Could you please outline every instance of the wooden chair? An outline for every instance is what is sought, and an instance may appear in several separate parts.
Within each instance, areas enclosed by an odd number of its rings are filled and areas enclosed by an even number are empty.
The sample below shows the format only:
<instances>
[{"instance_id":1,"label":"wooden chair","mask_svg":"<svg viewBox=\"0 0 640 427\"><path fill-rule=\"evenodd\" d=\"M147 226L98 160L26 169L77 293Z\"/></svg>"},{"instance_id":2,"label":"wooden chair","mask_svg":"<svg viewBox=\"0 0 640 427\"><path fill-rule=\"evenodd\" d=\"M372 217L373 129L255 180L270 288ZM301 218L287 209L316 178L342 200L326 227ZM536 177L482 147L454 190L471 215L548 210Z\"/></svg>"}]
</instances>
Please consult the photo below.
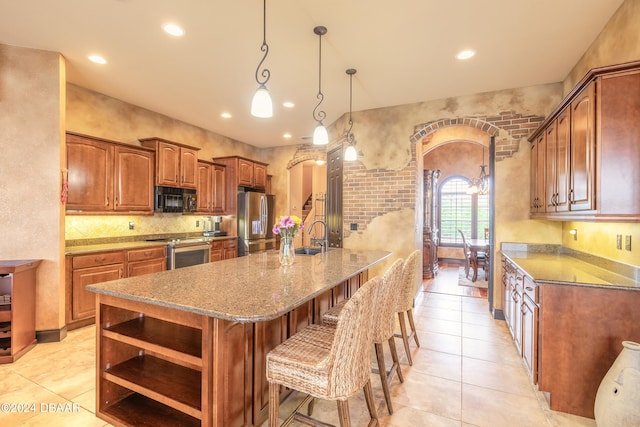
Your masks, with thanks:
<instances>
[{"instance_id":1,"label":"wooden chair","mask_svg":"<svg viewBox=\"0 0 640 427\"><path fill-rule=\"evenodd\" d=\"M465 236L462 230L458 230L462 238L463 244L463 248L465 259L465 276L469 279L469 272L472 268L477 276L478 268L482 267L486 274L487 268L487 256L486 252L482 251L477 251L474 257L472 252Z\"/></svg>"},{"instance_id":2,"label":"wooden chair","mask_svg":"<svg viewBox=\"0 0 640 427\"><path fill-rule=\"evenodd\" d=\"M419 250L415 250L407 258L404 264L403 269L400 290L395 309L398 316L401 334L395 334L395 337L402 338L409 365L412 365L412 359L409 344L410 339L413 338L417 347L420 347L412 311L414 303L415 296L420 286L419 269L419 264L421 261L421 254ZM405 312L408 319L411 331L408 335L405 321Z\"/></svg>"},{"instance_id":3,"label":"wooden chair","mask_svg":"<svg viewBox=\"0 0 640 427\"><path fill-rule=\"evenodd\" d=\"M390 392L390 384L397 371L400 382L404 381L395 344L394 335L395 324L394 319L395 309L400 290L404 261L398 258L385 273L383 283L380 287L376 299L373 326L373 339L378 367L372 371L379 374L389 413L393 414ZM340 303L325 313L322 320L323 325L331 326L336 324L341 315L342 308ZM388 371L386 368L383 346L385 340L389 345L393 363Z\"/></svg>"},{"instance_id":4,"label":"wooden chair","mask_svg":"<svg viewBox=\"0 0 640 427\"><path fill-rule=\"evenodd\" d=\"M310 325L288 339L268 353L266 357L266 376L269 383L269 427L278 426L279 406L279 388L283 386L309 394L283 424L288 425L294 418L309 425L322 426L327 425L297 411L300 407L316 398L337 401L340 427L350 427L350 420L348 398L363 388L370 416L370 426L379 425L371 387L369 350L372 342L373 316L378 290L382 285L384 279L377 277L366 282L343 306L340 316L335 327L323 325Z\"/></svg>"}]
</instances>

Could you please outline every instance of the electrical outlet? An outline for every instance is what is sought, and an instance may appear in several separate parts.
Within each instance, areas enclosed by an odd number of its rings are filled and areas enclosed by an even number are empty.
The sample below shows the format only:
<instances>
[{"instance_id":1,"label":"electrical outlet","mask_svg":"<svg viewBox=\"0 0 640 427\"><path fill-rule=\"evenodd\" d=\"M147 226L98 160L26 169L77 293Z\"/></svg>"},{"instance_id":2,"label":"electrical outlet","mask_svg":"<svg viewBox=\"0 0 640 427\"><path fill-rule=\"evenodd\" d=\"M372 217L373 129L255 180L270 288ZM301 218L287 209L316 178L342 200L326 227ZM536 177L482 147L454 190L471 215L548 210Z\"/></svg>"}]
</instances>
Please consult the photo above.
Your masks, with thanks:
<instances>
[{"instance_id":1,"label":"electrical outlet","mask_svg":"<svg viewBox=\"0 0 640 427\"><path fill-rule=\"evenodd\" d=\"M631 251L631 235L626 235L625 238L625 250L630 251Z\"/></svg>"},{"instance_id":2,"label":"electrical outlet","mask_svg":"<svg viewBox=\"0 0 640 427\"><path fill-rule=\"evenodd\" d=\"M616 238L616 247L618 250L622 250L622 235L617 235Z\"/></svg>"},{"instance_id":3,"label":"electrical outlet","mask_svg":"<svg viewBox=\"0 0 640 427\"><path fill-rule=\"evenodd\" d=\"M200 221L198 220L196 220L196 228L200 226Z\"/></svg>"},{"instance_id":4,"label":"electrical outlet","mask_svg":"<svg viewBox=\"0 0 640 427\"><path fill-rule=\"evenodd\" d=\"M134 230L134 222L132 221L130 221L128 225L129 225L129 230Z\"/></svg>"}]
</instances>

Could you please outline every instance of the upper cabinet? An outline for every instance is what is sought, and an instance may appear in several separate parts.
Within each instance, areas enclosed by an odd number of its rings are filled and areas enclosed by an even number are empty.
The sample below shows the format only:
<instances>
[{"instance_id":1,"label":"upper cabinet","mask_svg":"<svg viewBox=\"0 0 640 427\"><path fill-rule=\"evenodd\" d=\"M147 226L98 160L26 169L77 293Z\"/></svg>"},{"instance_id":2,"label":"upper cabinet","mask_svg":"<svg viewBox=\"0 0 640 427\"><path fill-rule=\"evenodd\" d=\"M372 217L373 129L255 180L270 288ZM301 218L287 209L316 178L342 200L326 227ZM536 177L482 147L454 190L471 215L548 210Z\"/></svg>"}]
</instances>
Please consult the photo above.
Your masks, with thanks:
<instances>
[{"instance_id":1,"label":"upper cabinet","mask_svg":"<svg viewBox=\"0 0 640 427\"><path fill-rule=\"evenodd\" d=\"M225 166L205 161L199 160L197 164L198 172L197 201L197 212L202 213L224 214L226 207L226 185Z\"/></svg>"},{"instance_id":2,"label":"upper cabinet","mask_svg":"<svg viewBox=\"0 0 640 427\"><path fill-rule=\"evenodd\" d=\"M236 214L237 204L237 197L238 187L245 187L265 191L267 190L267 168L268 164L236 156L223 157L213 158L214 163L226 166L226 204L225 213L232 214Z\"/></svg>"},{"instance_id":3,"label":"upper cabinet","mask_svg":"<svg viewBox=\"0 0 640 427\"><path fill-rule=\"evenodd\" d=\"M155 185L182 188L186 188L197 189L197 165L198 159L197 154L198 148L189 146L155 137L139 140L143 146L156 149L156 174Z\"/></svg>"},{"instance_id":4,"label":"upper cabinet","mask_svg":"<svg viewBox=\"0 0 640 427\"><path fill-rule=\"evenodd\" d=\"M153 195L154 151L148 149L119 143L85 135L67 132L66 137L66 155L68 175L68 194L66 208L67 214L82 213L122 213L153 214Z\"/></svg>"},{"instance_id":5,"label":"upper cabinet","mask_svg":"<svg viewBox=\"0 0 640 427\"><path fill-rule=\"evenodd\" d=\"M640 221L640 170L637 166L640 160L640 61L620 65L595 69L588 73L585 77L532 135L528 138L532 144L531 174L532 178L531 217L536 219L614 221ZM542 161L537 150L544 144L544 156ZM535 203L540 197L544 197L544 203ZM534 185L533 178L539 178ZM545 190L538 189L541 184ZM540 185L540 175L543 179Z\"/></svg>"}]
</instances>

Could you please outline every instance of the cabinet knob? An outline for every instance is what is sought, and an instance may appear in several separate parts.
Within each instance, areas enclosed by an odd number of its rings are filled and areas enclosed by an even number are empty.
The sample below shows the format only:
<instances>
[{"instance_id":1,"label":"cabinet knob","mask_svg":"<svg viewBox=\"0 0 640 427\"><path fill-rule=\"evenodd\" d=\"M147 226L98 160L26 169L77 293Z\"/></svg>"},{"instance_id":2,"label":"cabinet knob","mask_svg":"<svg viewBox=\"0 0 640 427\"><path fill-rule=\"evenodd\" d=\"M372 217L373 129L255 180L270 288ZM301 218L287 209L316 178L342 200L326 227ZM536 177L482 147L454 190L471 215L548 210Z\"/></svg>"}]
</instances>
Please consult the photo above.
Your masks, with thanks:
<instances>
[{"instance_id":1,"label":"cabinet knob","mask_svg":"<svg viewBox=\"0 0 640 427\"><path fill-rule=\"evenodd\" d=\"M100 263L104 261L105 261L106 258L104 257L96 257L95 260L95 262Z\"/></svg>"}]
</instances>

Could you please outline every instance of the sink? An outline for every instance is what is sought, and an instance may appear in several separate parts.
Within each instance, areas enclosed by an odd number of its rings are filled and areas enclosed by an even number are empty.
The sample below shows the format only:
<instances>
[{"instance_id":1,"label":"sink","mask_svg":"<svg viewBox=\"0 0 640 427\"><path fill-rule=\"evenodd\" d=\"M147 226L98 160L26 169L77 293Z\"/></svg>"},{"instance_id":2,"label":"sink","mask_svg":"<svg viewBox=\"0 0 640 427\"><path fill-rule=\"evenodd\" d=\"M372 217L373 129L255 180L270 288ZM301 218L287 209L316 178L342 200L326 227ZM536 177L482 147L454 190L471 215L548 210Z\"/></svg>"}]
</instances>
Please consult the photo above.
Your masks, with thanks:
<instances>
[{"instance_id":1,"label":"sink","mask_svg":"<svg viewBox=\"0 0 640 427\"><path fill-rule=\"evenodd\" d=\"M317 254L321 252L320 248L303 247L301 248L296 248L295 250L295 254L300 255L313 255Z\"/></svg>"}]
</instances>

